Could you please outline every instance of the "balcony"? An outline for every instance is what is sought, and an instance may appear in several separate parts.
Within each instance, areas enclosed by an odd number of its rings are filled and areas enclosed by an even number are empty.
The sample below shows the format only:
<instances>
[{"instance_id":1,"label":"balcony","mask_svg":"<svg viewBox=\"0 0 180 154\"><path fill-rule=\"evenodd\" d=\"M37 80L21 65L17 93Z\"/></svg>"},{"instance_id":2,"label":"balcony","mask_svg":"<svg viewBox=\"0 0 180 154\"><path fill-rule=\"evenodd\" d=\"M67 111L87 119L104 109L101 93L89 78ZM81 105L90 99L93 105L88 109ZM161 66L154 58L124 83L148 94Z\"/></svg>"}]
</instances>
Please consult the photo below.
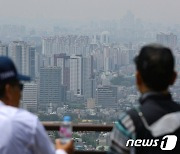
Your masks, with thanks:
<instances>
[{"instance_id":1,"label":"balcony","mask_svg":"<svg viewBox=\"0 0 180 154\"><path fill-rule=\"evenodd\" d=\"M92 125L85 124L87 125L81 124L79 125L74 125L72 126L73 132L88 131L103 132L110 132L112 129L113 125L94 125L90 124ZM42 123L47 131L58 131L61 124L62 123L56 122L42 122ZM107 152L105 151L81 151L77 150L79 151L75 151L75 154L104 154Z\"/></svg>"}]
</instances>

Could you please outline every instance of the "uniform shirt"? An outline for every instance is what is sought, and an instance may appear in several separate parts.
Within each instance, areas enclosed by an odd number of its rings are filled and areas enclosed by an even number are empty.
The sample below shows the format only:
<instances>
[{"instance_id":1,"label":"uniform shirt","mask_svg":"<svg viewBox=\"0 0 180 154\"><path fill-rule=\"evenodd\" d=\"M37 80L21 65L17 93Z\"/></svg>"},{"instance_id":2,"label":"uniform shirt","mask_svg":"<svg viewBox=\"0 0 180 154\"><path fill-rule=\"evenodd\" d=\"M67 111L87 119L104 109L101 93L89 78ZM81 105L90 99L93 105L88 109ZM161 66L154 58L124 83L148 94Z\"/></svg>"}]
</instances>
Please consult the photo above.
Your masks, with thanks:
<instances>
[{"instance_id":1,"label":"uniform shirt","mask_svg":"<svg viewBox=\"0 0 180 154\"><path fill-rule=\"evenodd\" d=\"M58 150L56 151L46 132L44 128L38 119L38 117L25 110L5 105L1 100L0 102L0 154L66 154L66 152L62 150Z\"/></svg>"}]
</instances>

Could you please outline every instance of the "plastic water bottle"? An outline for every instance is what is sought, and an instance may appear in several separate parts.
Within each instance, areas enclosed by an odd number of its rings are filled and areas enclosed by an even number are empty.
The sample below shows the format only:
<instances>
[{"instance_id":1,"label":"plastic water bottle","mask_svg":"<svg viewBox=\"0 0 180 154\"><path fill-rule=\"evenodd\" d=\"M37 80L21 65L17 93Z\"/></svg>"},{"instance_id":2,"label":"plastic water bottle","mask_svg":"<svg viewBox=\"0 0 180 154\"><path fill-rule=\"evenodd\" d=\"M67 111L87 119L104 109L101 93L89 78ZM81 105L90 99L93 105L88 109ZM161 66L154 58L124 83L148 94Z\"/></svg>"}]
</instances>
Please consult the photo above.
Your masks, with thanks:
<instances>
[{"instance_id":1,"label":"plastic water bottle","mask_svg":"<svg viewBox=\"0 0 180 154\"><path fill-rule=\"evenodd\" d=\"M59 132L61 143L65 144L65 143L69 142L72 138L72 128L71 117L69 116L64 116L64 118L61 126Z\"/></svg>"}]
</instances>

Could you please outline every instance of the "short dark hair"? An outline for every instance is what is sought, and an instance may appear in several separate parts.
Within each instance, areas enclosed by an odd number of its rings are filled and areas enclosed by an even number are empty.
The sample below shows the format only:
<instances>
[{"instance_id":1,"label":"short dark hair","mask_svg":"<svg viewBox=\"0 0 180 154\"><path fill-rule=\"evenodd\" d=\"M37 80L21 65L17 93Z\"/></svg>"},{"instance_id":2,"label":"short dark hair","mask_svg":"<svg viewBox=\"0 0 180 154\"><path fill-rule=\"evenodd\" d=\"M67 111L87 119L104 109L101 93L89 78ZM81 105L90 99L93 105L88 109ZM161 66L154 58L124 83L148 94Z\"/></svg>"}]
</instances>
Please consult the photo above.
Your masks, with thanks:
<instances>
[{"instance_id":1,"label":"short dark hair","mask_svg":"<svg viewBox=\"0 0 180 154\"><path fill-rule=\"evenodd\" d=\"M155 91L161 91L167 89L170 84L174 72L174 68L175 62L173 55L170 49L161 45L157 44L151 44L143 47L142 48L140 51L139 55L134 59L136 65L136 69L139 71L144 82L148 87Z\"/></svg>"}]
</instances>

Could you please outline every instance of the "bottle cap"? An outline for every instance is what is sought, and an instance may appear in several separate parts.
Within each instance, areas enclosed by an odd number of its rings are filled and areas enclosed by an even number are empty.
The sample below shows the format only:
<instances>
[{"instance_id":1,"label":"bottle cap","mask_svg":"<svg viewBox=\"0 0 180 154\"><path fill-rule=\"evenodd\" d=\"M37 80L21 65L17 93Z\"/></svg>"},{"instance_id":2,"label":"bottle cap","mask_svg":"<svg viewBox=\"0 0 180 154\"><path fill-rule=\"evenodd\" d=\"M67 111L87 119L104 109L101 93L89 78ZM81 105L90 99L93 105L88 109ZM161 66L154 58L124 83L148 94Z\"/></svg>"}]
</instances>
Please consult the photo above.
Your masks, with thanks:
<instances>
[{"instance_id":1,"label":"bottle cap","mask_svg":"<svg viewBox=\"0 0 180 154\"><path fill-rule=\"evenodd\" d=\"M69 116L64 116L63 121L70 122L71 121L71 117Z\"/></svg>"}]
</instances>

